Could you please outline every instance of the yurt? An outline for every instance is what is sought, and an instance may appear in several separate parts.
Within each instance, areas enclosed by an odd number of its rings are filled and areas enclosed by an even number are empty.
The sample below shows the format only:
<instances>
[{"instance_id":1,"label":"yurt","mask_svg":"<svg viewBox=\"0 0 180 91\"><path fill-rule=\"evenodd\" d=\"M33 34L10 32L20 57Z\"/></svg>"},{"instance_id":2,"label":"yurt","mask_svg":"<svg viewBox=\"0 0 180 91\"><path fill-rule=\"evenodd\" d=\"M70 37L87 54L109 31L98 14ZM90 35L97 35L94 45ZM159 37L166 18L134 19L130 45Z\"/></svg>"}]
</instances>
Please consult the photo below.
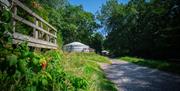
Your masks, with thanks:
<instances>
[{"instance_id":1,"label":"yurt","mask_svg":"<svg viewBox=\"0 0 180 91\"><path fill-rule=\"evenodd\" d=\"M68 44L67 44L63 46L63 50L67 52L89 52L90 47L82 43L78 42L73 42Z\"/></svg>"},{"instance_id":2,"label":"yurt","mask_svg":"<svg viewBox=\"0 0 180 91\"><path fill-rule=\"evenodd\" d=\"M100 52L102 53L101 54L105 56L109 55L109 51L104 50Z\"/></svg>"}]
</instances>

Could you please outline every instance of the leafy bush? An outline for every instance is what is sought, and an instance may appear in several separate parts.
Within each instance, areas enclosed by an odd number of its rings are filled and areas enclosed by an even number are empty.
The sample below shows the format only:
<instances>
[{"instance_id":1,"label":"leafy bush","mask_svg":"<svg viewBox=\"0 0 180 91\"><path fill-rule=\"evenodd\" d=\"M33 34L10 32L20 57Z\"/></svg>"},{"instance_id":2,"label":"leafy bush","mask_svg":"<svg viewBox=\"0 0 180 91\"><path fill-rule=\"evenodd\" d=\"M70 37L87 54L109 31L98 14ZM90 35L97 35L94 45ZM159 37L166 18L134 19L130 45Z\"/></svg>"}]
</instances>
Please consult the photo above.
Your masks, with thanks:
<instances>
[{"instance_id":1,"label":"leafy bush","mask_svg":"<svg viewBox=\"0 0 180 91\"><path fill-rule=\"evenodd\" d=\"M0 18L3 23L0 23L0 89L3 91L77 91L81 90L86 91L98 91L115 90L114 85L107 80L104 75L97 62L104 62L109 63L108 59L93 53L88 54L90 53L84 54L86 53L81 53L77 54L77 53L66 54L61 51L57 50L46 51L45 53L37 52L30 51L28 46L26 42L21 44L15 45L12 44L12 35L9 33L12 33L12 28L10 25L11 18L11 14L12 13L7 10L0 11ZM25 27L23 27L24 30L28 29ZM108 89L106 88L104 87L108 87ZM108 85L103 85L106 84Z\"/></svg>"},{"instance_id":2,"label":"leafy bush","mask_svg":"<svg viewBox=\"0 0 180 91\"><path fill-rule=\"evenodd\" d=\"M92 58L90 57L95 57L99 55L93 54L87 54L82 53L78 54L76 53L68 54L64 55L61 51L54 50L48 51L45 53L38 53L29 51L29 48L28 48L26 43L23 43L23 44L16 46L16 49L12 49L6 57L4 61L1 61L1 70L2 68L0 75L0 85L1 90L10 91L8 90L29 91L50 90L55 91L60 90L64 91L71 90L79 91L77 90L93 91L106 90L101 86L104 84L108 84L109 88L111 89L115 89L113 84L107 81L102 71L97 63L99 59ZM107 60L103 62L108 62L108 60ZM107 59L105 58L101 57L103 58L101 59ZM11 88L6 88L9 87Z\"/></svg>"},{"instance_id":3,"label":"leafy bush","mask_svg":"<svg viewBox=\"0 0 180 91\"><path fill-rule=\"evenodd\" d=\"M68 74L63 70L62 65L60 62L62 60L60 54L63 54L58 51L50 51L46 53L46 56L40 53L30 52L27 47L26 44L21 44L23 45L19 45L14 51L13 49L11 55L7 55L4 61L1 61L1 72L0 76L1 80L0 85L1 83L1 90L8 90L6 91L12 90L25 91L23 90L30 91L49 90L57 91L58 90L78 89L83 89L87 87L87 81L84 79L83 78L74 76L75 75ZM11 88L6 88L9 87Z\"/></svg>"}]
</instances>

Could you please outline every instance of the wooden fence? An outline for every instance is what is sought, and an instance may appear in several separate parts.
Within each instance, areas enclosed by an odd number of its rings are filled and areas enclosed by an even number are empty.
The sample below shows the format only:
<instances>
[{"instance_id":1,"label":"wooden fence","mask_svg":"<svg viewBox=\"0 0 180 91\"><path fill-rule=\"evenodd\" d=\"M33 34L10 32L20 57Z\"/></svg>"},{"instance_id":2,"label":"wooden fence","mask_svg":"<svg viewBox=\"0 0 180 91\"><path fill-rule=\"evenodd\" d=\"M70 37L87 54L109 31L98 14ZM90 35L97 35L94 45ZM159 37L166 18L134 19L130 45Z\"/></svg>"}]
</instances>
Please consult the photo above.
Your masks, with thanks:
<instances>
[{"instance_id":1,"label":"wooden fence","mask_svg":"<svg viewBox=\"0 0 180 91\"><path fill-rule=\"evenodd\" d=\"M28 42L28 46L30 46L40 48L57 49L57 30L51 25L39 16L36 14L30 9L19 1L17 0L12 0L13 9L12 7L13 15L12 14L13 19L13 43L15 44L20 43L26 41ZM32 28L32 34L33 32L32 36L28 35L25 35L21 33L18 33L17 30L16 25L19 21L20 22ZM28 20L23 18L23 16L18 15L18 8L22 8L20 9L24 11L30 15L32 17L34 22Z\"/></svg>"}]
</instances>

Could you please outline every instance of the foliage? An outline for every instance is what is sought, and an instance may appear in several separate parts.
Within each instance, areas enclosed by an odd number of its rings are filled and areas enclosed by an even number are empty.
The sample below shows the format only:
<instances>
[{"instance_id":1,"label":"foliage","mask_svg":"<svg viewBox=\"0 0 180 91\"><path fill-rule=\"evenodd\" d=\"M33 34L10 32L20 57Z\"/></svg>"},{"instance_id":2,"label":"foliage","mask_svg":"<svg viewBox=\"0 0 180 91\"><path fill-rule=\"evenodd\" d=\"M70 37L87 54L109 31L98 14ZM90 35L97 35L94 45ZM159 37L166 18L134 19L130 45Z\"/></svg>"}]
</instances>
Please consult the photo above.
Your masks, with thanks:
<instances>
[{"instance_id":1,"label":"foliage","mask_svg":"<svg viewBox=\"0 0 180 91\"><path fill-rule=\"evenodd\" d=\"M63 44L65 44L76 41L81 42L85 44L89 45L93 48L97 49L96 53L97 52L100 52L102 48L102 35L101 35L95 32L100 26L100 25L96 23L95 17L92 13L88 12L85 11L81 5L79 6L70 5L68 1L66 0L30 0L26 1L22 0L21 2L28 6L29 7L36 13L51 24L58 30L58 42L60 47L62 47ZM32 35L32 28L18 22L16 26L16 30L21 33L28 35ZM25 11L18 8L18 15L25 16L24 18L32 22L34 22L34 19L25 12Z\"/></svg>"},{"instance_id":2,"label":"foliage","mask_svg":"<svg viewBox=\"0 0 180 91\"><path fill-rule=\"evenodd\" d=\"M92 13L84 11L82 6L76 6L70 5L68 1L66 0L20 0L22 3L29 7L31 7L31 10L47 21L55 27L58 31L58 43L59 47L62 47L63 44L66 44L71 42L78 41L91 46L96 49L100 49L97 51L100 52L102 47L101 41L101 35L94 32L100 27L95 21L95 17ZM33 29L26 25L17 21L16 28L16 32L18 32L27 35L32 35ZM24 16L23 18L29 21L34 22L34 18L22 9L18 7L18 9L17 14L20 16ZM98 38L98 44L96 41ZM46 29L46 27L43 28Z\"/></svg>"},{"instance_id":3,"label":"foliage","mask_svg":"<svg viewBox=\"0 0 180 91\"><path fill-rule=\"evenodd\" d=\"M64 70L68 73L74 74L79 77L85 77L83 78L87 79L88 83L87 87L85 91L113 91L117 91L116 86L115 88L112 82L108 81L103 72L100 68L98 64L99 63L110 63L110 61L106 58L101 56L94 53L71 53L69 54L65 54L67 59L67 60L62 61L64 65L63 66Z\"/></svg>"},{"instance_id":4,"label":"foliage","mask_svg":"<svg viewBox=\"0 0 180 91\"><path fill-rule=\"evenodd\" d=\"M35 11L37 11L37 13L43 16L47 16L48 18L48 19L46 18L50 23L51 24L56 27L58 31L59 39L58 39L61 43L65 44L76 41L81 42L85 44L89 45L93 48L98 49L101 49L97 51L100 52L102 47L102 44L100 43L102 40L101 35L95 36L98 34L94 32L100 27L95 21L95 17L92 13L84 11L82 6L81 5L79 6L70 5L68 1L66 0L44 0L46 1L40 0L35 0L41 4L39 4L39 7L42 7L40 8L35 7ZM97 40L97 38L99 43L94 42ZM62 47L62 44L61 45Z\"/></svg>"},{"instance_id":5,"label":"foliage","mask_svg":"<svg viewBox=\"0 0 180 91\"><path fill-rule=\"evenodd\" d=\"M97 17L102 23L102 24L106 26L106 29L108 33L107 38L105 41L105 44L106 48L110 50L114 55L119 56L128 55L144 57L155 58L167 59L168 58L178 58L180 57L179 52L180 46L180 42L178 41L180 32L179 31L178 32L180 24L179 26L180 7L179 0L164 0L166 1L158 0L132 0L130 1L126 4L119 4L117 0L109 0L106 4L102 6L102 8Z\"/></svg>"},{"instance_id":6,"label":"foliage","mask_svg":"<svg viewBox=\"0 0 180 91\"><path fill-rule=\"evenodd\" d=\"M84 11L82 6L76 6L70 5L68 1L66 0L34 0L36 1L31 0L32 2L28 4L34 7L34 11L47 20L54 26L56 27L59 33L57 33L61 36L60 41L62 40L64 42L60 42L66 44L74 41L78 41L89 45L94 45L91 43L95 43L91 41L95 38L91 36L95 33L94 32L99 28L99 26L95 21L95 16L91 13Z\"/></svg>"},{"instance_id":7,"label":"foliage","mask_svg":"<svg viewBox=\"0 0 180 91\"><path fill-rule=\"evenodd\" d=\"M105 91L108 89L112 89L116 90L116 89L112 83L107 80L106 79L103 72L97 64L96 62L107 62L109 63L108 59L92 53L90 54L76 54L76 53L64 55L62 52L58 51L49 51L45 53L45 54L28 51L26 44L21 44L15 49L17 50L12 50L12 53L6 57L5 61L1 61L1 71L0 78L1 90L12 90L25 91L23 90L29 91L50 90L55 91L60 90L64 91L71 90L77 90L79 89L87 91ZM11 88L6 88L9 87Z\"/></svg>"},{"instance_id":8,"label":"foliage","mask_svg":"<svg viewBox=\"0 0 180 91\"><path fill-rule=\"evenodd\" d=\"M2 37L4 32L7 31L12 32L10 31L11 29L10 23L11 19L12 16L10 11L6 9L2 9L1 11L0 9L0 32L1 30L0 35ZM1 7L1 6L0 5L0 7Z\"/></svg>"},{"instance_id":9,"label":"foliage","mask_svg":"<svg viewBox=\"0 0 180 91\"><path fill-rule=\"evenodd\" d=\"M63 22L61 22L62 25L60 30L62 31L63 39L65 44L68 43L75 41L77 41L87 44L91 43L91 38L92 38L91 36L93 33L98 27L98 25L96 24L94 16L90 13L89 12L85 12L82 8L81 6L68 6L64 11L63 16L62 14L63 18Z\"/></svg>"},{"instance_id":10,"label":"foliage","mask_svg":"<svg viewBox=\"0 0 180 91\"><path fill-rule=\"evenodd\" d=\"M72 53L74 54L68 54L64 55L62 52L58 51L49 51L44 54L44 53L31 52L28 47L26 43L19 45L14 49L12 48L1 48L1 60L0 62L1 66L0 78L1 90L12 90L25 91L23 90L29 91L50 90L56 91L59 90L65 91L68 90L78 90L78 89L90 91L96 91L97 89L101 90L106 89L104 90L108 89L104 87L108 86L109 89L113 89L116 90L113 84L108 81L104 76L104 75L100 69L96 62L107 62L109 63L108 59L93 53L89 54L79 53L81 54ZM104 84L108 84L103 87L101 87ZM99 80L98 82L96 81ZM92 85L95 84L97 85ZM9 87L11 88L6 88Z\"/></svg>"},{"instance_id":11,"label":"foliage","mask_svg":"<svg viewBox=\"0 0 180 91\"><path fill-rule=\"evenodd\" d=\"M110 63L109 59L107 58L94 53L77 53L79 54L75 54L83 58L84 59L91 61L100 62L106 63Z\"/></svg>"},{"instance_id":12,"label":"foliage","mask_svg":"<svg viewBox=\"0 0 180 91\"><path fill-rule=\"evenodd\" d=\"M55 9L64 8L68 5L69 5L69 4L68 0L37 0L38 2L46 5L50 7Z\"/></svg>"},{"instance_id":13,"label":"foliage","mask_svg":"<svg viewBox=\"0 0 180 91\"><path fill-rule=\"evenodd\" d=\"M75 89L82 89L86 88L87 82L86 84L86 80L80 77L77 77L70 74L67 74L63 69L60 64L60 62L62 59L60 53L61 52L55 51L51 52L51 51L46 53L45 55L33 52L30 52L27 47L26 44L24 44L17 46L18 47L14 50L11 50L11 54L6 56L5 60L1 61L1 75L0 73L1 81L1 90L5 90L7 91L12 90L25 91L23 90L30 91L49 90L57 91L58 90ZM73 84L77 83L76 84L76 85ZM9 88L6 87L11 87Z\"/></svg>"},{"instance_id":14,"label":"foliage","mask_svg":"<svg viewBox=\"0 0 180 91\"><path fill-rule=\"evenodd\" d=\"M20 44L14 45L12 43L12 37L11 32L12 34L12 29L10 21L11 21L11 12L5 9L4 11L0 10L0 21L2 22L0 26L0 89L3 91L59 91L105 91L110 89L116 91L116 89L113 84L106 79L102 71L96 62L109 62L108 59L95 54L65 54L60 51L56 50L51 50L44 53L34 51L30 51L29 47L28 47L26 42ZM26 30L28 28L24 27L22 29ZM18 13L21 14L21 12ZM95 58L97 57L98 59Z\"/></svg>"},{"instance_id":15,"label":"foliage","mask_svg":"<svg viewBox=\"0 0 180 91\"><path fill-rule=\"evenodd\" d=\"M134 57L130 57L126 56L127 57L123 57L119 58L119 59L127 61L138 65L146 66L152 68L154 68L165 71L177 74L180 74L180 71L178 70L176 70L180 68L180 65L175 63L176 62L172 63L174 62L170 62L159 60L153 60L138 58Z\"/></svg>"},{"instance_id":16,"label":"foliage","mask_svg":"<svg viewBox=\"0 0 180 91\"><path fill-rule=\"evenodd\" d=\"M95 49L96 54L97 53L101 53L101 52L103 48L103 43L104 37L99 33L94 33L92 36L90 46Z\"/></svg>"}]
</instances>

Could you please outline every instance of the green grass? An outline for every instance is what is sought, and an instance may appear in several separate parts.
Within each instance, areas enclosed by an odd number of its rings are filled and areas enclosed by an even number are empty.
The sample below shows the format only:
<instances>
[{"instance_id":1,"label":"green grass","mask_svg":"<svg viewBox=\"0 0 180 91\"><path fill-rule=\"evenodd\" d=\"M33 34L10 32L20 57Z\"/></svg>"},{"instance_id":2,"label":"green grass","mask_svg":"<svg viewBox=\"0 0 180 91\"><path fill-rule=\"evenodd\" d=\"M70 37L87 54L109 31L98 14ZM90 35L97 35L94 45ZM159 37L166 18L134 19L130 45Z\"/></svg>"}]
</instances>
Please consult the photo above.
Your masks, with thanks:
<instances>
[{"instance_id":1,"label":"green grass","mask_svg":"<svg viewBox=\"0 0 180 91\"><path fill-rule=\"evenodd\" d=\"M177 69L180 69L180 64L176 63L170 63L166 61L154 60L150 60L141 58L131 57L125 56L127 57L123 57L119 58L119 59L133 63L138 65L145 66L152 68L154 68L164 71L177 74L180 74L180 70Z\"/></svg>"},{"instance_id":2,"label":"green grass","mask_svg":"<svg viewBox=\"0 0 180 91\"><path fill-rule=\"evenodd\" d=\"M63 63L63 67L67 73L70 73L76 75L77 77L81 77L85 78L88 82L88 86L86 90L85 88L85 91L117 91L117 90L114 84L108 80L105 76L104 72L102 71L100 67L97 63L101 62L102 63L110 63L110 60L109 62L108 58L98 55L94 53L69 53L71 54L66 54L66 58L62 61Z\"/></svg>"},{"instance_id":3,"label":"green grass","mask_svg":"<svg viewBox=\"0 0 180 91\"><path fill-rule=\"evenodd\" d=\"M94 53L63 53L62 51L56 50L46 51L45 53L39 52L32 52L25 48L19 47L21 48L16 48L19 50L13 50L13 53L7 53L10 55L5 56L4 61L0 61L0 87L2 91L117 91L115 85L106 78L104 73L103 71L98 64L99 62L104 63L111 63L108 59L108 58L98 55ZM7 69L11 69L10 71Z\"/></svg>"}]
</instances>

